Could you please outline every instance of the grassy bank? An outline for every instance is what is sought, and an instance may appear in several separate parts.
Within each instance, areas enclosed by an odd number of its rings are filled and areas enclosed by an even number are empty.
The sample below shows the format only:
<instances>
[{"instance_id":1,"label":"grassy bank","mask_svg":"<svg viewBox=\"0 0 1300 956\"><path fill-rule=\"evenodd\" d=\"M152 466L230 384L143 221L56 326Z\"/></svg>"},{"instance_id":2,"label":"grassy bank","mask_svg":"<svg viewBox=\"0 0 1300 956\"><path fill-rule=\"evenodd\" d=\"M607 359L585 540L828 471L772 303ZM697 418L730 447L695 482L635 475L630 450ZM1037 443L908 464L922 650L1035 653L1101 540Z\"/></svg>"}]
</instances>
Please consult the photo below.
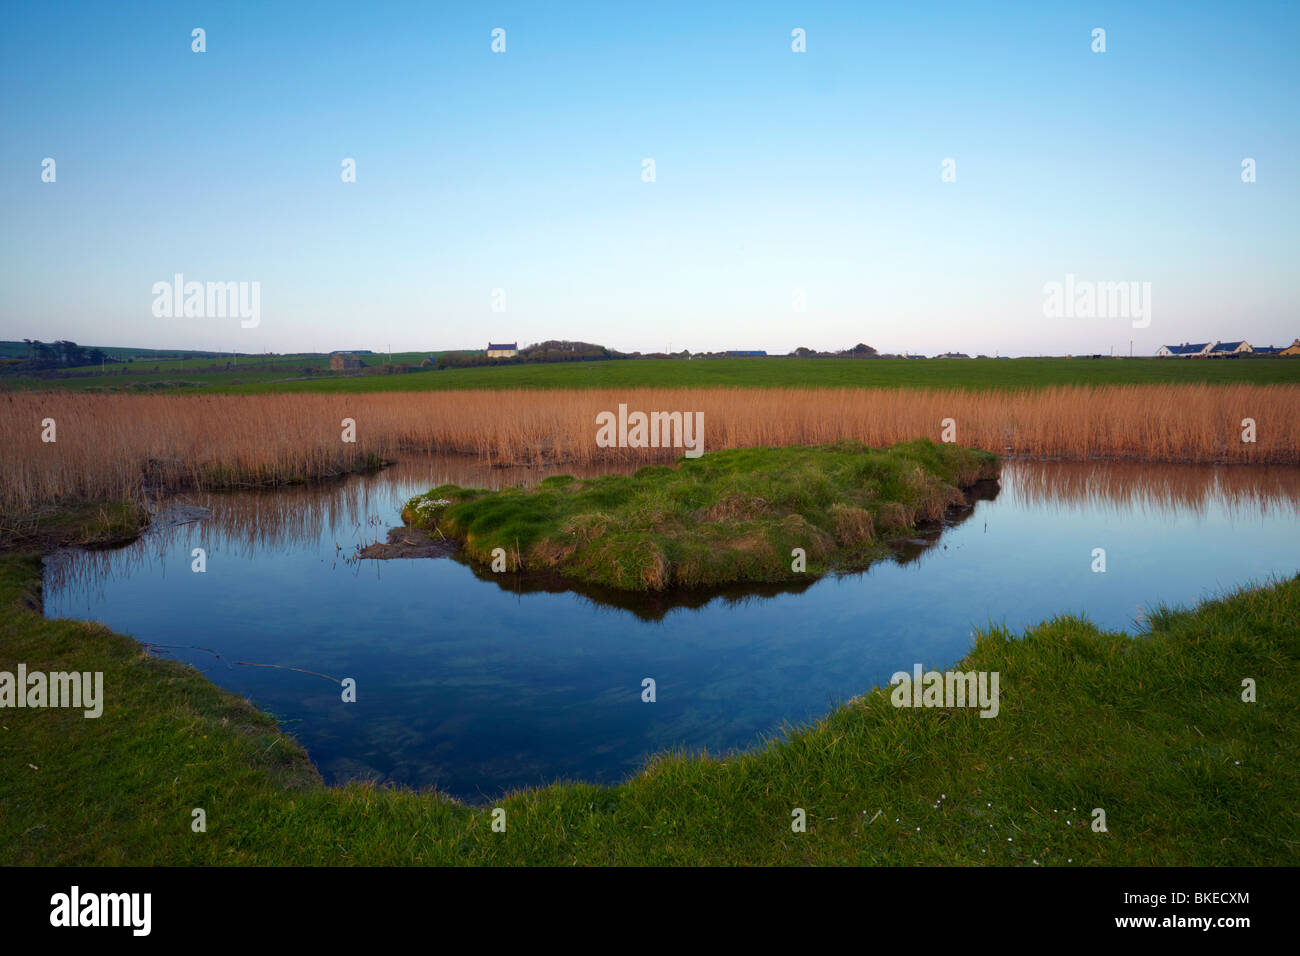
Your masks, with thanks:
<instances>
[{"instance_id":1,"label":"grassy bank","mask_svg":"<svg viewBox=\"0 0 1300 956\"><path fill-rule=\"evenodd\" d=\"M329 393L481 389L662 388L922 388L996 390L1076 386L1176 384L1300 384L1300 358L1278 356L1217 360L1038 358L957 360L749 358L680 360L652 359L494 366L463 369L423 370L406 374L339 375L323 370L324 356L296 361L278 357L273 365L248 358L230 370L208 370L209 361L138 363L125 374L31 377L5 376L0 386L20 390L201 390L228 394ZM403 353L392 360L418 363L426 353ZM387 355L373 357L373 361L387 361Z\"/></svg>"},{"instance_id":2,"label":"grassy bank","mask_svg":"<svg viewBox=\"0 0 1300 956\"><path fill-rule=\"evenodd\" d=\"M847 439L879 447L923 437L938 439L950 419L957 443L1005 456L1193 462L1290 463L1300 462L1300 388L1287 385L1152 385L1148 386L1060 387L1019 391L824 388L594 389L236 396L181 395L94 396L55 392L0 394L0 511L25 509L59 501L137 498L148 487L215 489L336 475L411 452L465 453L491 464L604 463L648 464L675 460L675 449L603 448L596 444L596 416L626 404L634 411L678 410L703 414L703 450L767 446L816 445ZM47 418L57 423L57 441L42 440ZM1253 441L1242 440L1246 418L1253 420Z\"/></svg>"},{"instance_id":3,"label":"grassy bank","mask_svg":"<svg viewBox=\"0 0 1300 956\"><path fill-rule=\"evenodd\" d=\"M1205 603L1194 611L1156 611L1139 637L1102 632L1080 619L1061 618L1030 629L1020 640L998 630L981 634L962 668L1000 672L1001 710L992 720L969 710L894 709L879 689L740 757L660 756L622 786L561 785L504 796L507 832L492 832L490 807L467 807L436 795L360 784L324 787L300 747L277 731L271 719L185 666L148 657L134 640L92 623L44 619L39 613L39 560L30 554L0 556L0 669L103 671L106 703L98 720L67 710L1 710L0 719L0 864L752 864L1295 865L1300 847L1300 577ZM1244 677L1258 682L1258 703L1241 702ZM192 832L192 809L206 809L207 833ZM807 833L791 832L795 807L807 811ZM1106 811L1108 832L1093 832L1091 810Z\"/></svg>"},{"instance_id":4,"label":"grassy bank","mask_svg":"<svg viewBox=\"0 0 1300 956\"><path fill-rule=\"evenodd\" d=\"M581 480L565 475L546 478L538 486L490 491L442 485L407 502L401 517L409 525L462 540L470 557L487 565L499 551L502 570L552 570L582 582L635 591L723 585L738 582L781 582L835 570L861 569L887 551L886 538L911 535L919 522L938 522L948 507L965 503L961 489L998 476L997 458L992 454L922 439L882 450L847 441L833 445L720 451L681 460L676 467L646 466L631 476L613 475ZM792 569L793 549L804 549L807 567Z\"/></svg>"},{"instance_id":5,"label":"grassy bank","mask_svg":"<svg viewBox=\"0 0 1300 956\"><path fill-rule=\"evenodd\" d=\"M56 506L50 505L0 516L0 552L41 553L60 547L73 547L91 549L116 547L133 541L149 523L149 511L138 501L110 501Z\"/></svg>"}]
</instances>

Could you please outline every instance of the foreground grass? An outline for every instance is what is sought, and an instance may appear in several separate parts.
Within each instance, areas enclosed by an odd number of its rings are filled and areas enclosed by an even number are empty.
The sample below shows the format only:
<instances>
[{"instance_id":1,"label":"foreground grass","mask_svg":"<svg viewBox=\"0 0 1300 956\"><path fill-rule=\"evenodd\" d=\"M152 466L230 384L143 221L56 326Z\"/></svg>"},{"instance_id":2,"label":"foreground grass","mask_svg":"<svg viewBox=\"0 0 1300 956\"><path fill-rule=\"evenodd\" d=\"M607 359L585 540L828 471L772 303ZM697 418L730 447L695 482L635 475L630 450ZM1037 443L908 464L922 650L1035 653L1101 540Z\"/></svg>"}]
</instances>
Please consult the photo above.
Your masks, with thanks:
<instances>
[{"instance_id":1,"label":"foreground grass","mask_svg":"<svg viewBox=\"0 0 1300 956\"><path fill-rule=\"evenodd\" d=\"M0 670L102 670L106 694L104 715L95 721L68 710L0 710L0 864L752 864L1295 865L1300 847L1300 661L1300 577L1210 601L1192 611L1158 610L1138 637L1100 631L1083 620L1062 617L1031 629L1020 639L996 630L981 634L962 667L1001 673L1001 715L983 720L972 710L895 710L881 689L739 757L661 756L622 786L560 785L504 796L507 832L492 832L492 807L468 807L434 794L364 785L324 787L301 748L277 731L271 719L186 666L149 657L133 639L91 623L44 619L39 612L39 558L12 554L0 558ZM1258 703L1242 703L1240 682L1248 676L1258 682ZM792 809L807 811L807 833L791 832ZM191 832L192 809L207 812L207 833ZM1108 833L1092 832L1091 810L1106 811Z\"/></svg>"},{"instance_id":2,"label":"foreground grass","mask_svg":"<svg viewBox=\"0 0 1300 956\"><path fill-rule=\"evenodd\" d=\"M961 489L999 475L998 459L993 454L923 439L881 450L848 441L819 446L726 450L680 460L676 467L646 466L631 476L615 475L579 480L567 475L553 476L532 487L485 491L444 484L410 500L401 513L405 523L463 541L470 558L490 564L496 551L503 562L499 570L553 570L581 582L628 590L646 590L794 580L832 570L860 569L888 551L883 538L909 535L919 521L938 522L949 506L965 504ZM792 569L793 549L804 549L807 567Z\"/></svg>"},{"instance_id":3,"label":"foreground grass","mask_svg":"<svg viewBox=\"0 0 1300 956\"><path fill-rule=\"evenodd\" d=\"M750 358L682 360L656 359L495 366L464 369L422 370L406 374L343 376L320 370L305 378L301 370L264 367L251 360L230 371L207 371L204 362L158 364L158 373L51 378L5 376L0 385L14 390L116 390L240 394L293 393L352 393L476 389L663 388L737 387L820 388L915 388L997 390L1078 385L1213 384L1300 384L1300 358L1272 356L1224 360L1101 359L1043 358L947 360ZM419 361L420 353L406 353L393 359Z\"/></svg>"}]
</instances>

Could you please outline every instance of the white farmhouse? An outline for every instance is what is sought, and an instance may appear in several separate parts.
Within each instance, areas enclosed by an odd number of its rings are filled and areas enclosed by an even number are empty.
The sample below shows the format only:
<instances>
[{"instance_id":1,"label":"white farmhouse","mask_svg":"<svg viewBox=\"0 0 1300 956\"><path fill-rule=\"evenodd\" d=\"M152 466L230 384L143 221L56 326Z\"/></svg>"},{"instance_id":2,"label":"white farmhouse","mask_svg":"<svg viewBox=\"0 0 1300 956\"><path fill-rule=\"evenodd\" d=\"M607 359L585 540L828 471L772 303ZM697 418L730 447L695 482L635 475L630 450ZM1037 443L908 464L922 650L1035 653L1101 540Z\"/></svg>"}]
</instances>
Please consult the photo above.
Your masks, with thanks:
<instances>
[{"instance_id":1,"label":"white farmhouse","mask_svg":"<svg viewBox=\"0 0 1300 956\"><path fill-rule=\"evenodd\" d=\"M1165 358L1170 357L1181 358L1202 357L1208 354L1212 344L1208 343L1173 345L1162 345L1155 356Z\"/></svg>"},{"instance_id":2,"label":"white farmhouse","mask_svg":"<svg viewBox=\"0 0 1300 956\"><path fill-rule=\"evenodd\" d=\"M1233 342L1217 343L1210 349L1209 354L1216 357L1250 353L1253 351L1251 346L1245 341Z\"/></svg>"}]
</instances>

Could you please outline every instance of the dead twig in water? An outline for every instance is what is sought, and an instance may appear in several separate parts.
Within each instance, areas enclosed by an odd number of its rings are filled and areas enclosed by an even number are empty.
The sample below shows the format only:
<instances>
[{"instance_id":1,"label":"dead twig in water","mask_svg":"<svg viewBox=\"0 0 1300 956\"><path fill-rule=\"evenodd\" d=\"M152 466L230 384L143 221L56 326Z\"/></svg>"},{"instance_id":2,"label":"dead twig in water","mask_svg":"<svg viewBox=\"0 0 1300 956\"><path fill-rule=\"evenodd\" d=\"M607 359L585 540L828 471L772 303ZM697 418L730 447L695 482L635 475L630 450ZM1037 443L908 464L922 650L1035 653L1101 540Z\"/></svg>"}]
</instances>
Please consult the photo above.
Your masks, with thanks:
<instances>
[{"instance_id":1,"label":"dead twig in water","mask_svg":"<svg viewBox=\"0 0 1300 956\"><path fill-rule=\"evenodd\" d=\"M309 670L281 665L240 661L233 661L233 665L281 669L323 678L332 682L341 684L341 680ZM211 654L219 660L224 660L219 653L212 649L196 645L172 645L141 641L141 645L147 648L192 649L200 650Z\"/></svg>"},{"instance_id":2,"label":"dead twig in water","mask_svg":"<svg viewBox=\"0 0 1300 956\"><path fill-rule=\"evenodd\" d=\"M341 680L320 673L298 668L274 664L269 664L239 661L235 661L235 665L268 668L282 669L319 677L335 683L342 684Z\"/></svg>"}]
</instances>

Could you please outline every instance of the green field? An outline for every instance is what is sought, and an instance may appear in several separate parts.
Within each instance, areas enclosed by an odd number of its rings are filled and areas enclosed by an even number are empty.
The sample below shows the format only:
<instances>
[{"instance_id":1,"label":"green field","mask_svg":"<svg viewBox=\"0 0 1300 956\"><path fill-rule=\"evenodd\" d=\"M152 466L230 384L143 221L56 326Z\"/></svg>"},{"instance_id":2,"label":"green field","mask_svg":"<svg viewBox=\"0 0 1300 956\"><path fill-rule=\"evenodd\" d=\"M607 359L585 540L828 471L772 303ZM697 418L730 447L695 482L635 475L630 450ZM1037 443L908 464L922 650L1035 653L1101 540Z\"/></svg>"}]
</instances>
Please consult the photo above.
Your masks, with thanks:
<instances>
[{"instance_id":1,"label":"green field","mask_svg":"<svg viewBox=\"0 0 1300 956\"><path fill-rule=\"evenodd\" d=\"M82 366L61 370L51 375L0 375L0 390L58 390L104 392L237 392L246 390L245 386L287 384L300 379L309 386L314 379L341 378L343 374L329 370L329 354L309 353L293 355L177 358L161 353L156 357L137 357L134 362L105 366ZM390 364L418 366L425 358L437 358L438 352L393 352ZM390 354L361 355L368 372L390 363Z\"/></svg>"},{"instance_id":2,"label":"green field","mask_svg":"<svg viewBox=\"0 0 1300 956\"><path fill-rule=\"evenodd\" d=\"M745 358L697 360L656 359L517 365L441 370L428 369L402 374L343 375L325 370L326 356L275 357L276 368L252 358L227 371L204 371L210 360L144 363L159 372L45 379L28 376L0 376L0 389L163 390L242 394L281 392L348 392L459 389L693 387L892 387L998 389L1037 388L1060 385L1195 384L1300 384L1300 357L1268 357L1208 360L1019 358L954 360ZM431 353L394 353L393 361L414 364ZM125 367L137 373L142 362ZM316 369L310 375L301 370L307 365ZM177 380L196 384L176 385Z\"/></svg>"},{"instance_id":3,"label":"green field","mask_svg":"<svg viewBox=\"0 0 1300 956\"><path fill-rule=\"evenodd\" d=\"M1191 610L1153 610L1139 636L1104 632L1081 619L1062 616L1016 636L995 628L981 633L960 669L1000 673L1000 709L992 720L973 709L894 708L885 688L836 707L824 718L735 756L661 755L621 786L562 784L509 794L485 806L466 806L436 794L359 783L327 788L301 748L253 705L212 685L198 670L144 654L136 641L96 623L45 619L40 613L40 558L34 554L0 555L0 670L103 672L103 716L87 720L79 710L45 708L0 710L0 865L684 864L884 865L1296 865L1300 853L1300 577L1229 595ZM1242 701L1243 677L1257 681L1258 702ZM191 830L195 807L206 811L206 833ZM505 832L493 831L493 807L505 809ZM796 808L806 812L806 833L791 830ZM1106 831L1092 827L1097 807L1106 813Z\"/></svg>"},{"instance_id":4,"label":"green field","mask_svg":"<svg viewBox=\"0 0 1300 956\"><path fill-rule=\"evenodd\" d=\"M330 352L297 353L279 354L215 352L199 349L146 349L112 346L82 346L87 349L97 348L111 360L117 360L131 368L148 367L159 364L166 369L206 366L211 364L224 365L228 362L241 366L274 363L313 364L327 368ZM23 341L0 341L0 359L24 359L32 348ZM395 363L406 362L417 364L425 358L442 354L438 351L391 352L391 361ZM374 352L362 356L367 363L376 364L390 361L390 352ZM73 366L71 371L100 368L93 364L88 366Z\"/></svg>"}]
</instances>

